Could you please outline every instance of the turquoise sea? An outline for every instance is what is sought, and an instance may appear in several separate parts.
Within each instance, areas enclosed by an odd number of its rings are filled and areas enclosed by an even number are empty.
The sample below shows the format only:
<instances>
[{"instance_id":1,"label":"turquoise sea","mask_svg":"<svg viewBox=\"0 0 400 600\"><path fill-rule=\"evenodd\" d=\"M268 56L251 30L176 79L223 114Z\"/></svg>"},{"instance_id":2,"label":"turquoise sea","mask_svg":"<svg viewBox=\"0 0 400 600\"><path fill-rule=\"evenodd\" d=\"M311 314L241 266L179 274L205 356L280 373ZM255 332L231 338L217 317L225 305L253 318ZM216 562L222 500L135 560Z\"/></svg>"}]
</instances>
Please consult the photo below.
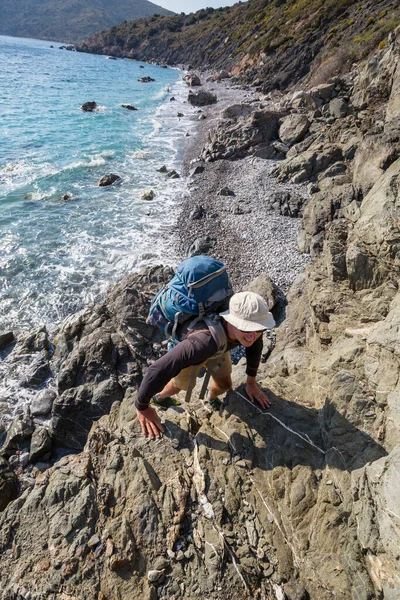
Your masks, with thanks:
<instances>
[{"instance_id":1,"label":"turquoise sea","mask_svg":"<svg viewBox=\"0 0 400 600\"><path fill-rule=\"evenodd\" d=\"M65 317L91 301L101 298L109 284L146 264L152 264L169 259L164 229L176 218L176 200L182 189L182 180L168 180L156 170L163 165L178 170L186 132L194 125L189 120L177 119L183 88L180 71L128 60L109 60L105 57L61 50L58 43L0 36L0 329L29 329L43 323L52 329ZM104 188L98 187L98 180L106 173L117 173L122 179L119 184ZM82 103L93 100L100 106L100 110L89 114L79 109ZM153 201L141 200L142 192L152 188L156 195ZM156 80L151 83L139 83L138 77L149 76ZM133 104L139 111L127 111L120 104ZM172 95L177 97L177 102L169 102Z\"/></svg>"}]
</instances>

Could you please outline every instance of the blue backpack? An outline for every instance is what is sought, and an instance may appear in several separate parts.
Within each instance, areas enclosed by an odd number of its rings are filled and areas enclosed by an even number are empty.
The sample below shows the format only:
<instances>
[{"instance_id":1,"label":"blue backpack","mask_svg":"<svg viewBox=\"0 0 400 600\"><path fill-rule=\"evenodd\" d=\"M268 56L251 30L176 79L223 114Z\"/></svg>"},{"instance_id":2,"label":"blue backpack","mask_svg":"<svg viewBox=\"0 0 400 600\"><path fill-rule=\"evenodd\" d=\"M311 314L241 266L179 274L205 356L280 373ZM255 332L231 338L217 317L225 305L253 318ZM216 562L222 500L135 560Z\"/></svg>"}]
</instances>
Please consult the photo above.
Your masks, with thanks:
<instances>
[{"instance_id":1,"label":"blue backpack","mask_svg":"<svg viewBox=\"0 0 400 600\"><path fill-rule=\"evenodd\" d=\"M187 259L180 263L171 281L156 294L151 304L147 322L152 325L157 326L169 336L176 339L176 329L178 325L191 318L195 321L201 320L204 316L226 309L229 298L233 295L225 265L221 262L211 257L204 255L199 255Z\"/></svg>"}]
</instances>

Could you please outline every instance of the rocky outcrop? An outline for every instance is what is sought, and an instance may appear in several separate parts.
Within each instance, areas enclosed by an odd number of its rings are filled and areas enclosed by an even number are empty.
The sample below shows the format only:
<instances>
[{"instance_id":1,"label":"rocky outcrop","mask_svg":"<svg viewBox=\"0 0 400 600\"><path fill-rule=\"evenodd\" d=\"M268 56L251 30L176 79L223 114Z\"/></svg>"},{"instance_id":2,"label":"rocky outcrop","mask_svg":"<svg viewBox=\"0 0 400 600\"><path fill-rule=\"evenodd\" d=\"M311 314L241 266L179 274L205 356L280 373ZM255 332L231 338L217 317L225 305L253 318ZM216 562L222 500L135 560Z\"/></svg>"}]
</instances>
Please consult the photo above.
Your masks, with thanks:
<instances>
[{"instance_id":1,"label":"rocky outcrop","mask_svg":"<svg viewBox=\"0 0 400 600\"><path fill-rule=\"evenodd\" d=\"M268 110L251 111L247 105L238 105L225 110L222 115L222 119L216 128L209 132L207 142L201 154L202 159L206 161L221 159L230 159L241 158L258 149L270 147L270 143L277 138L281 113Z\"/></svg>"},{"instance_id":2,"label":"rocky outcrop","mask_svg":"<svg viewBox=\"0 0 400 600\"><path fill-rule=\"evenodd\" d=\"M206 597L212 600L241 598L300 600L398 600L400 589L398 562L400 498L399 490L400 456L400 294L399 287L400 229L398 128L398 41L392 38L388 47L348 81L327 83L307 92L280 98L275 111L232 107L207 145L204 158L226 158L230 148L244 155L276 142L288 148L275 173L279 180L299 178L309 183L310 200L299 208L294 197L276 197L277 209L304 210L301 244L314 257L279 307L276 347L260 369L260 380L273 402L267 412L248 402L242 387L245 365L235 366L233 386L218 413L199 402L170 407L162 413L166 433L158 442L143 439L133 406L143 369L162 352L159 335L144 322L149 299L171 272L158 267L129 277L109 292L106 301L68 319L59 332L53 349L43 328L17 344L7 360L42 354L59 379L49 427L35 421L33 414L18 415L7 435L5 458L0 465L1 512L0 517L0 571L2 575L2 599L94 597L126 600ZM21 474L26 460L41 459L47 451L48 434L56 444L84 450ZM277 137L288 113L306 115L309 129L297 137L297 118L291 118L287 143ZM280 297L266 276L251 287L275 302ZM48 414L44 399L31 379L26 388L38 394L35 415ZM373 76L386 68L384 79Z\"/></svg>"}]
</instances>

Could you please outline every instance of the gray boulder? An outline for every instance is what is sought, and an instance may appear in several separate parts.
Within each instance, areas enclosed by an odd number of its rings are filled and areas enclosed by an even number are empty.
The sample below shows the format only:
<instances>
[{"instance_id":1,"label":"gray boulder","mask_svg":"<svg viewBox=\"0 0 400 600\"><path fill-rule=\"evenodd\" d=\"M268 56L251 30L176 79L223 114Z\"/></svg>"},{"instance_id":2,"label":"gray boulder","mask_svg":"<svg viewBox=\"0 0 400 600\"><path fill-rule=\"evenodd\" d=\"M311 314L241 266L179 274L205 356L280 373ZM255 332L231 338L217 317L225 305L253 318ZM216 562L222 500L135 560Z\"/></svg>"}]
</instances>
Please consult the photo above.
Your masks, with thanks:
<instances>
[{"instance_id":1,"label":"gray boulder","mask_svg":"<svg viewBox=\"0 0 400 600\"><path fill-rule=\"evenodd\" d=\"M187 100L193 106L203 106L213 104L217 102L217 96L211 92L205 91L206 90L201 90L195 93L190 90Z\"/></svg>"},{"instance_id":2,"label":"gray boulder","mask_svg":"<svg viewBox=\"0 0 400 600\"><path fill-rule=\"evenodd\" d=\"M329 105L329 109L331 116L338 119L342 118L346 116L348 111L348 105L346 101L341 98L335 98L330 101Z\"/></svg>"},{"instance_id":3,"label":"gray boulder","mask_svg":"<svg viewBox=\"0 0 400 600\"><path fill-rule=\"evenodd\" d=\"M54 401L57 395L55 391L51 389L45 389L36 396L34 398L31 403L30 408L31 413L33 416L44 415L50 413Z\"/></svg>"},{"instance_id":4,"label":"gray boulder","mask_svg":"<svg viewBox=\"0 0 400 600\"><path fill-rule=\"evenodd\" d=\"M49 434L47 430L43 427L38 427L33 433L31 440L30 446L29 461L32 463L36 462L50 452L52 445L51 439Z\"/></svg>"},{"instance_id":5,"label":"gray boulder","mask_svg":"<svg viewBox=\"0 0 400 600\"><path fill-rule=\"evenodd\" d=\"M310 123L308 117L302 114L292 114L284 118L281 123L279 130L279 137L282 142L287 145L290 146L299 142L302 141L309 129Z\"/></svg>"},{"instance_id":6,"label":"gray boulder","mask_svg":"<svg viewBox=\"0 0 400 600\"><path fill-rule=\"evenodd\" d=\"M183 77L183 79L189 87L192 87L201 86L201 82L199 77L198 76L198 75L191 73L192 74L187 74L187 75Z\"/></svg>"}]
</instances>

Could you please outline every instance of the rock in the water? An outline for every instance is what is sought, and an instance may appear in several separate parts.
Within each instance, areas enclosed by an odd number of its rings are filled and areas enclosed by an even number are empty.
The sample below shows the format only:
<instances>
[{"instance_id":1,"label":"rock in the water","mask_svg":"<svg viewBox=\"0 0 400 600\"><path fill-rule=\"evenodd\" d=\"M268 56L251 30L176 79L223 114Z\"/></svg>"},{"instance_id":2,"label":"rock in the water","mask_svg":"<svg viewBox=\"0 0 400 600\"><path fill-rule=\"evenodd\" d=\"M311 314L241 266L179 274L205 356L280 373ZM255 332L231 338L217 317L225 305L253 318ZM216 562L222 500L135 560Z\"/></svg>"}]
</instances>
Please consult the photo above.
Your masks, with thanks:
<instances>
[{"instance_id":1,"label":"rock in the water","mask_svg":"<svg viewBox=\"0 0 400 600\"><path fill-rule=\"evenodd\" d=\"M154 79L153 78L149 76L145 76L145 77L140 78L139 77L138 82L153 82L156 80Z\"/></svg>"},{"instance_id":2,"label":"rock in the water","mask_svg":"<svg viewBox=\"0 0 400 600\"><path fill-rule=\"evenodd\" d=\"M180 178L180 175L174 170L170 170L172 171L167 172L166 177L171 179L175 179Z\"/></svg>"},{"instance_id":3,"label":"rock in the water","mask_svg":"<svg viewBox=\"0 0 400 600\"><path fill-rule=\"evenodd\" d=\"M14 341L14 334L11 330L10 332L0 331L0 348Z\"/></svg>"},{"instance_id":4,"label":"rock in the water","mask_svg":"<svg viewBox=\"0 0 400 600\"><path fill-rule=\"evenodd\" d=\"M115 182L121 179L121 177L115 174L110 173L112 174L105 175L99 180L98 185L98 186L103 187L112 185Z\"/></svg>"},{"instance_id":5,"label":"rock in the water","mask_svg":"<svg viewBox=\"0 0 400 600\"><path fill-rule=\"evenodd\" d=\"M212 104L217 102L217 96L211 92L208 92L204 90L200 90L200 91L195 93L190 90L189 92L188 99L187 99L190 104L194 106L203 106Z\"/></svg>"},{"instance_id":6,"label":"rock in the water","mask_svg":"<svg viewBox=\"0 0 400 600\"><path fill-rule=\"evenodd\" d=\"M81 106L81 110L87 112L92 112L96 110L98 106L96 102L94 101L88 101Z\"/></svg>"},{"instance_id":7,"label":"rock in the water","mask_svg":"<svg viewBox=\"0 0 400 600\"><path fill-rule=\"evenodd\" d=\"M122 104L121 106L126 109L132 111L137 111L138 109L132 105L130 104Z\"/></svg>"},{"instance_id":8,"label":"rock in the water","mask_svg":"<svg viewBox=\"0 0 400 600\"><path fill-rule=\"evenodd\" d=\"M161 173L165 173L167 172L167 168L164 164L163 166L156 170Z\"/></svg>"},{"instance_id":9,"label":"rock in the water","mask_svg":"<svg viewBox=\"0 0 400 600\"><path fill-rule=\"evenodd\" d=\"M36 396L32 401L30 407L31 414L34 416L41 415L45 415L52 411L51 410L53 403L57 395L55 391L51 389L45 389Z\"/></svg>"},{"instance_id":10,"label":"rock in the water","mask_svg":"<svg viewBox=\"0 0 400 600\"><path fill-rule=\"evenodd\" d=\"M23 385L27 386L31 386L36 387L42 384L47 379L52 375L49 362L46 352L42 352L37 356L36 356L30 365L25 377Z\"/></svg>"},{"instance_id":11,"label":"rock in the water","mask_svg":"<svg viewBox=\"0 0 400 600\"><path fill-rule=\"evenodd\" d=\"M141 195L141 199L149 201L154 199L155 195L153 190L147 190Z\"/></svg>"}]
</instances>

